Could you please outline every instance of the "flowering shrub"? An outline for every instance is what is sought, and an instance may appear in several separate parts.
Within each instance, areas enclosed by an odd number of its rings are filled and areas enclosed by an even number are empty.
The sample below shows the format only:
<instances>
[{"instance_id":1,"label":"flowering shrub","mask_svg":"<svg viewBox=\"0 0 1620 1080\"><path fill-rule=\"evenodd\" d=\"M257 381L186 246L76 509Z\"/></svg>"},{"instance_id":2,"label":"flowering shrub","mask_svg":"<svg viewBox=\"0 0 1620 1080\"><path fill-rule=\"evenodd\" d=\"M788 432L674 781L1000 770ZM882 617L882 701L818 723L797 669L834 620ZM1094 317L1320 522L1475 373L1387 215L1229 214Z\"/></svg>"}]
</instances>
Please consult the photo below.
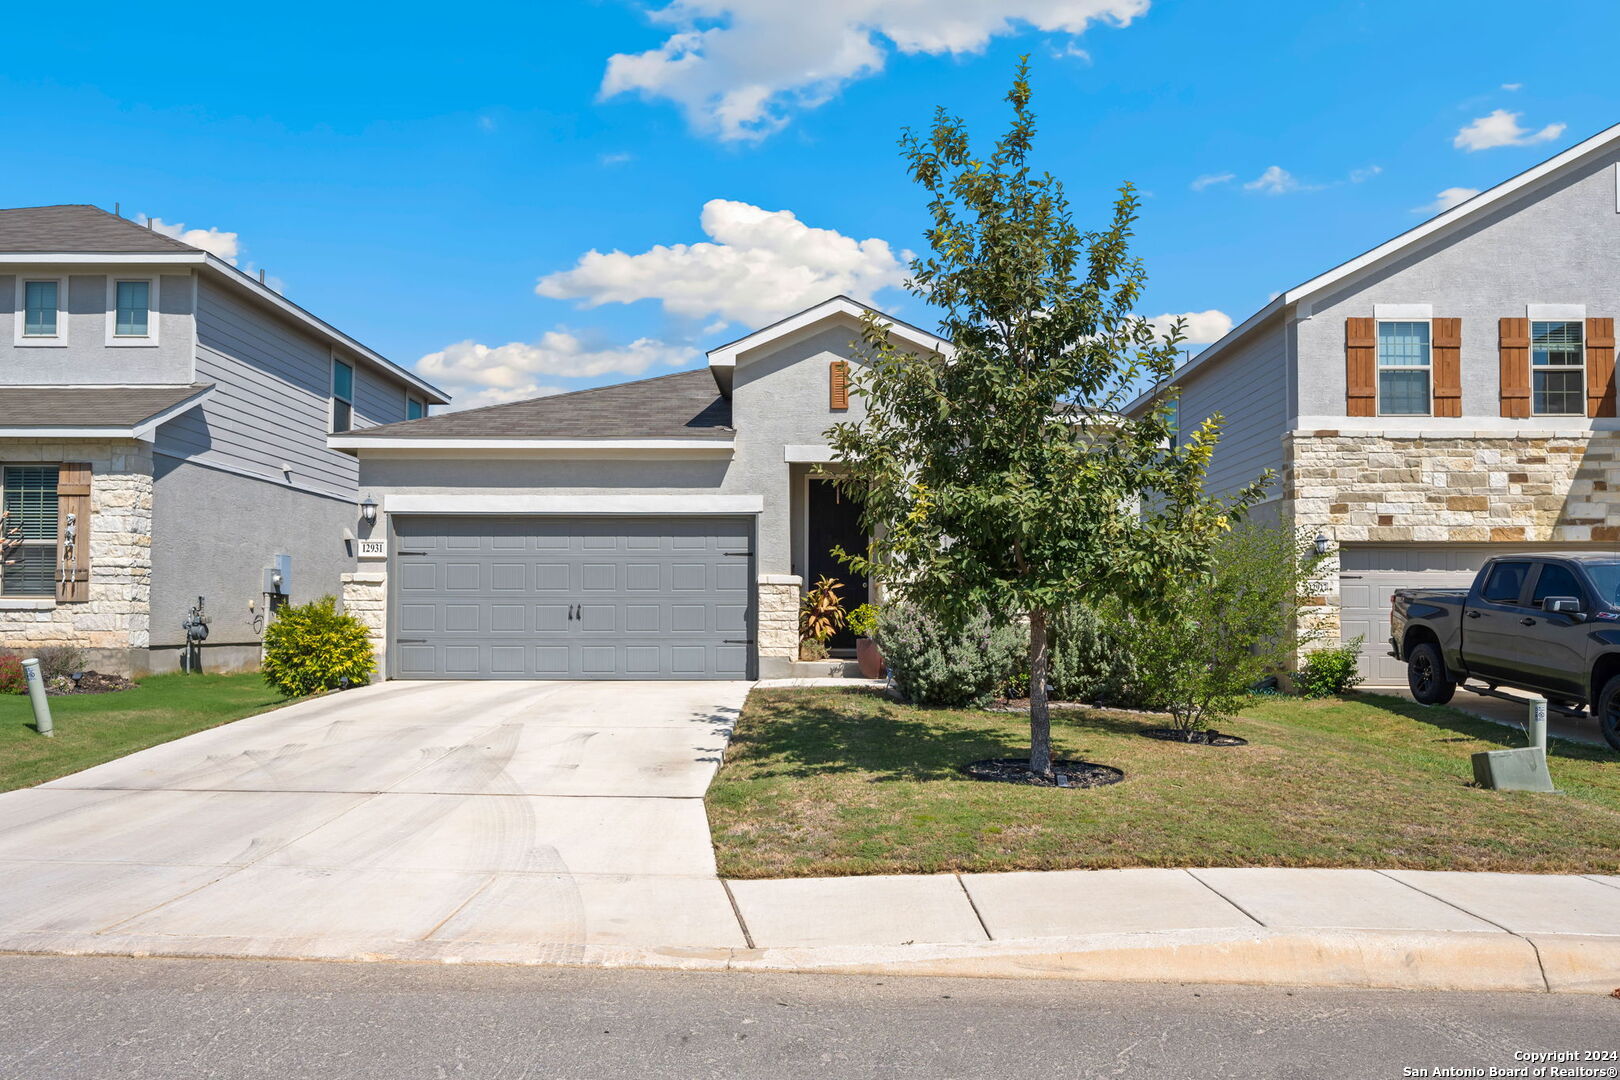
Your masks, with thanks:
<instances>
[{"instance_id":1,"label":"flowering shrub","mask_svg":"<svg viewBox=\"0 0 1620 1080\"><path fill-rule=\"evenodd\" d=\"M1011 617L984 613L971 620L961 633L951 633L916 606L902 601L884 605L879 616L875 637L899 689L908 700L921 704L947 706L982 705L1003 689L1016 671L1027 648L1027 630Z\"/></svg>"},{"instance_id":2,"label":"flowering shrub","mask_svg":"<svg viewBox=\"0 0 1620 1080\"><path fill-rule=\"evenodd\" d=\"M20 658L13 653L0 653L0 694L20 694L26 692L26 682Z\"/></svg>"}]
</instances>

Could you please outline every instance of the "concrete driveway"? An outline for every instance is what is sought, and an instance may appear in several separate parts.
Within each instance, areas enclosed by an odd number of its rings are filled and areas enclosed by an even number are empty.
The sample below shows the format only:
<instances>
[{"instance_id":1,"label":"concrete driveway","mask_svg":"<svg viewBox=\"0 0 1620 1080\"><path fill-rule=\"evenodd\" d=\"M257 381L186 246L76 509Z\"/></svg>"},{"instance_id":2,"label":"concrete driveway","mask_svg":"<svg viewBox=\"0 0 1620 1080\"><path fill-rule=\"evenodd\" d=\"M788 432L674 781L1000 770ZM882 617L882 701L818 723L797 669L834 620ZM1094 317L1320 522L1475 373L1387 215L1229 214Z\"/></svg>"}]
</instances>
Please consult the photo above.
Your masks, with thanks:
<instances>
[{"instance_id":1,"label":"concrete driveway","mask_svg":"<svg viewBox=\"0 0 1620 1080\"><path fill-rule=\"evenodd\" d=\"M749 685L741 682L641 683L394 682L303 703L174 741L36 788L0 794L0 948L360 958L370 956L558 961L586 947L744 944L743 934L715 868L702 797L720 761Z\"/></svg>"}]
</instances>

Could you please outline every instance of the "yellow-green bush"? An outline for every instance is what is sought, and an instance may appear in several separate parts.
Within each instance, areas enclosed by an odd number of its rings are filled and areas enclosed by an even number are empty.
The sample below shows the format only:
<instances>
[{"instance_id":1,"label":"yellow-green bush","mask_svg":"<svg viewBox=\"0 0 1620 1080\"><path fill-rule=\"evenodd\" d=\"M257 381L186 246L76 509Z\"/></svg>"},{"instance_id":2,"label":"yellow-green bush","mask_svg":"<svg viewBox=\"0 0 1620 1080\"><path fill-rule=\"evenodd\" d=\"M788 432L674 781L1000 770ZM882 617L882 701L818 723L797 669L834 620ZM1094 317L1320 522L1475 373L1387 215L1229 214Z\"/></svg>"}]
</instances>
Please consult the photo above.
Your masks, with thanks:
<instances>
[{"instance_id":1,"label":"yellow-green bush","mask_svg":"<svg viewBox=\"0 0 1620 1080\"><path fill-rule=\"evenodd\" d=\"M263 673L266 683L288 697L366 684L377 667L366 627L353 617L336 611L336 598L328 595L301 606L281 608L266 630Z\"/></svg>"}]
</instances>

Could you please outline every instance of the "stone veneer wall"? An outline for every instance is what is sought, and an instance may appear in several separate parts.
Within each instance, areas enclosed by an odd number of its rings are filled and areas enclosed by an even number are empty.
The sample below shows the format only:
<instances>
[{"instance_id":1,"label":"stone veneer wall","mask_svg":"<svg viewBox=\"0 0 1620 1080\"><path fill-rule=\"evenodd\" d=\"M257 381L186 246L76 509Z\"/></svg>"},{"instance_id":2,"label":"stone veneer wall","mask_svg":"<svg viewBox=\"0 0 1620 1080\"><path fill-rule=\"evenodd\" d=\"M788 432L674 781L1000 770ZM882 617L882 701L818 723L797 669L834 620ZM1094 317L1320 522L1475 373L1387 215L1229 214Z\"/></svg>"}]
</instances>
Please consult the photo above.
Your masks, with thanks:
<instances>
[{"instance_id":1,"label":"stone veneer wall","mask_svg":"<svg viewBox=\"0 0 1620 1080\"><path fill-rule=\"evenodd\" d=\"M1514 435L1454 433L1306 431L1288 435L1283 495L1297 527L1325 534L1334 543L1409 543L1620 542L1620 432L1561 432L1527 429ZM1334 555L1320 625L1336 641L1338 630L1338 565Z\"/></svg>"},{"instance_id":2,"label":"stone veneer wall","mask_svg":"<svg viewBox=\"0 0 1620 1080\"><path fill-rule=\"evenodd\" d=\"M356 618L367 627L377 663L377 670L373 677L374 681L381 681L387 677L385 662L386 637L387 579L386 571L380 567L341 574L342 611Z\"/></svg>"},{"instance_id":3,"label":"stone veneer wall","mask_svg":"<svg viewBox=\"0 0 1620 1080\"><path fill-rule=\"evenodd\" d=\"M151 529L153 494L153 465L150 445L136 440L58 440L6 439L0 450L0 464L87 462L91 464L90 576L88 601L59 604L43 599L0 597L0 647L21 651L34 647L69 645L92 651L89 661L100 670L141 673L147 669L144 651L150 646Z\"/></svg>"},{"instance_id":4,"label":"stone veneer wall","mask_svg":"<svg viewBox=\"0 0 1620 1080\"><path fill-rule=\"evenodd\" d=\"M803 584L802 579L796 575L759 575L757 583L757 604L756 651L762 670L770 666L770 661L796 662L798 658L799 638L799 615Z\"/></svg>"}]
</instances>

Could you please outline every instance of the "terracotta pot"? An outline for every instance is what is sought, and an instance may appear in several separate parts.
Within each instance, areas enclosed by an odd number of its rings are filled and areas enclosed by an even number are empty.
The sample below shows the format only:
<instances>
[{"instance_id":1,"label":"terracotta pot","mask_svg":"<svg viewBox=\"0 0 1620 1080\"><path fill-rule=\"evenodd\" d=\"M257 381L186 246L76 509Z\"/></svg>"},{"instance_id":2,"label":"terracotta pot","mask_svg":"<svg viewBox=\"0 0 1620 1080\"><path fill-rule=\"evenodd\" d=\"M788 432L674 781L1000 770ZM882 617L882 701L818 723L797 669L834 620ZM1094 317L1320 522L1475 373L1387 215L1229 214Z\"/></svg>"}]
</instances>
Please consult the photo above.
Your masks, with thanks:
<instances>
[{"instance_id":1,"label":"terracotta pot","mask_svg":"<svg viewBox=\"0 0 1620 1080\"><path fill-rule=\"evenodd\" d=\"M876 642L869 637L859 637L856 641L856 656L860 673L863 678L874 679L883 677L885 665L883 656Z\"/></svg>"}]
</instances>

